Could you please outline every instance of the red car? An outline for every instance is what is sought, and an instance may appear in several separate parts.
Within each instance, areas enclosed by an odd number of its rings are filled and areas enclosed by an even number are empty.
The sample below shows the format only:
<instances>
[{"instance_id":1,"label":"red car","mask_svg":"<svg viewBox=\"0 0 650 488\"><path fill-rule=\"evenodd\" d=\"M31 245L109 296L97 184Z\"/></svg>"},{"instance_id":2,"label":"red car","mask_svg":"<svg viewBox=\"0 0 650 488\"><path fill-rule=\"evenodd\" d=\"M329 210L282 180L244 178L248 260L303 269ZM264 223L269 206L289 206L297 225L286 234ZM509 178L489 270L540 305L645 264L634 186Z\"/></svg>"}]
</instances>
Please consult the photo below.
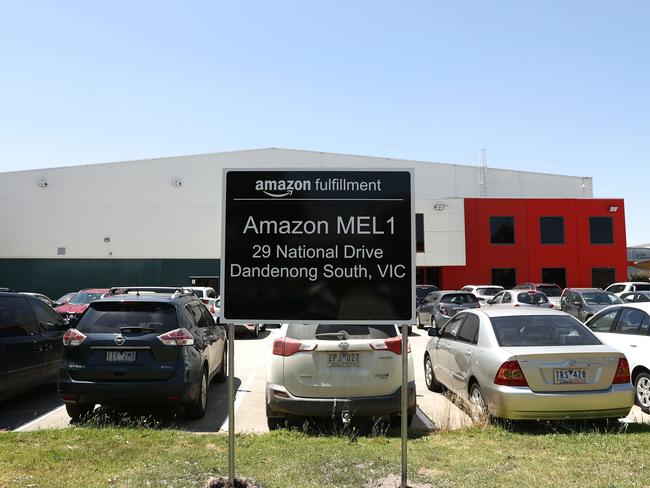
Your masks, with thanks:
<instances>
[{"instance_id":1,"label":"red car","mask_svg":"<svg viewBox=\"0 0 650 488\"><path fill-rule=\"evenodd\" d=\"M109 292L108 288L103 289L85 289L78 292L66 303L55 308L57 312L70 320L76 320L88 307L90 303L101 298L105 294Z\"/></svg>"}]
</instances>

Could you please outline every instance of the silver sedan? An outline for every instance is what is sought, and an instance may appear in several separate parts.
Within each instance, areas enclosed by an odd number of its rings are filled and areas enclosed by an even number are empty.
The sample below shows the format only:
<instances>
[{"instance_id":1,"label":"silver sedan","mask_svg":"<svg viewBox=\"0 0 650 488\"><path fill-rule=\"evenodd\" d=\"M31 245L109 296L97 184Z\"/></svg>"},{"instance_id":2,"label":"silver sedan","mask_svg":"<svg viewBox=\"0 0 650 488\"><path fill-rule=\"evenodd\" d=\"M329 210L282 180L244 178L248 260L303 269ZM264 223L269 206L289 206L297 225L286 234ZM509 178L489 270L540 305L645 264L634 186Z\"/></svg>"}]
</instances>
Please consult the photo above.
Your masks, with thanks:
<instances>
[{"instance_id":1,"label":"silver sedan","mask_svg":"<svg viewBox=\"0 0 650 488\"><path fill-rule=\"evenodd\" d=\"M634 399L634 391L630 381L629 365L624 355L601 342L588 328L566 313L547 309L493 309L466 310L455 316L441 329L430 329L424 360L425 379L428 389L440 392L444 386L460 397L495 417L513 419L619 418L626 416L632 407Z\"/></svg>"}]
</instances>

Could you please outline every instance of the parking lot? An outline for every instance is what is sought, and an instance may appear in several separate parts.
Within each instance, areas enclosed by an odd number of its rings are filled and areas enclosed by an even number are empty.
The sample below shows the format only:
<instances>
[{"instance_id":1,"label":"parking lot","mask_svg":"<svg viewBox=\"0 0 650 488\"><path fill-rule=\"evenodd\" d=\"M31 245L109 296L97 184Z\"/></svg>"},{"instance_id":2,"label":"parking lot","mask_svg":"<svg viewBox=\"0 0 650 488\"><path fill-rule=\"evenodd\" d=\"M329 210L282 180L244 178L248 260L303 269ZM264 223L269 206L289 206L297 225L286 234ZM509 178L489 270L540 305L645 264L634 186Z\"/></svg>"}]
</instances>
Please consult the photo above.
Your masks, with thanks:
<instances>
[{"instance_id":1,"label":"parking lot","mask_svg":"<svg viewBox=\"0 0 650 488\"><path fill-rule=\"evenodd\" d=\"M268 431L265 413L265 371L267 358L278 329L271 328L261 333L257 339L238 335L235 345L235 366L237 394L235 404L237 433L262 433ZM43 386L23 395L10 399L3 403L0 418L0 430L29 431L48 428L66 428L72 424L56 392L56 384ZM201 433L227 432L227 392L226 383L210 385L208 402L209 406L206 416L199 420L186 420L183 416L149 410L122 411L101 407L95 410L94 418L103 422L119 424L126 422L136 422L145 417L151 416L147 424ZM452 429L470 426L473 422L461 409L443 395L431 392L426 388L422 365L423 354L428 338L426 331L414 328L410 338L415 368L418 410L411 429L415 431L430 431L436 429ZM650 423L650 416L643 414L636 406L625 421Z\"/></svg>"}]
</instances>

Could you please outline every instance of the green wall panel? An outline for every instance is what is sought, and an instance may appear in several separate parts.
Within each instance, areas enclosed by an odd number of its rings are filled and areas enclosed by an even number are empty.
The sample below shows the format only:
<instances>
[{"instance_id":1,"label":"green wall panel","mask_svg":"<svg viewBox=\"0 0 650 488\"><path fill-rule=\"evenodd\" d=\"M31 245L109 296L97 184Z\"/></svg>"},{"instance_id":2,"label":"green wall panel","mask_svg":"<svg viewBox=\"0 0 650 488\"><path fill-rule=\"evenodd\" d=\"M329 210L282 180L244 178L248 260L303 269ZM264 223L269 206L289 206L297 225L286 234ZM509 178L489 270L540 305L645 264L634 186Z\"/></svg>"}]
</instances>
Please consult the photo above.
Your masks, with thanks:
<instances>
[{"instance_id":1,"label":"green wall panel","mask_svg":"<svg viewBox=\"0 0 650 488\"><path fill-rule=\"evenodd\" d=\"M220 264L219 260L193 259L0 259L0 287L6 287L20 291L41 292L55 299L67 292L88 288L101 288L115 286L130 286L137 285L160 286L166 285L175 286L190 284L189 276L219 276Z\"/></svg>"}]
</instances>

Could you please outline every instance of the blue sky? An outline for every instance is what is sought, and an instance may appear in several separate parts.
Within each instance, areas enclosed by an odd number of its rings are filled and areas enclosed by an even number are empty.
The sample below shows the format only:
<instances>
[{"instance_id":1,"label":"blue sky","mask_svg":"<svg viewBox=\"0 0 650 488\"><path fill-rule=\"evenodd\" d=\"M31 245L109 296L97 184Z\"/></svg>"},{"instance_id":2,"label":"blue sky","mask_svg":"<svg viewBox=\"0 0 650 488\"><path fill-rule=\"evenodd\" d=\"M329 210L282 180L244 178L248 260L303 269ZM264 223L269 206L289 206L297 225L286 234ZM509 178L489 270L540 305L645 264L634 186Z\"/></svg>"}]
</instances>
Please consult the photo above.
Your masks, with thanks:
<instances>
[{"instance_id":1,"label":"blue sky","mask_svg":"<svg viewBox=\"0 0 650 488\"><path fill-rule=\"evenodd\" d=\"M650 2L644 1L412 1L184 1L2 1L0 12L0 171L273 146L471 164L480 148L486 148L489 166L594 177L595 196L626 198L628 244L650 242L648 207L650 111Z\"/></svg>"}]
</instances>

